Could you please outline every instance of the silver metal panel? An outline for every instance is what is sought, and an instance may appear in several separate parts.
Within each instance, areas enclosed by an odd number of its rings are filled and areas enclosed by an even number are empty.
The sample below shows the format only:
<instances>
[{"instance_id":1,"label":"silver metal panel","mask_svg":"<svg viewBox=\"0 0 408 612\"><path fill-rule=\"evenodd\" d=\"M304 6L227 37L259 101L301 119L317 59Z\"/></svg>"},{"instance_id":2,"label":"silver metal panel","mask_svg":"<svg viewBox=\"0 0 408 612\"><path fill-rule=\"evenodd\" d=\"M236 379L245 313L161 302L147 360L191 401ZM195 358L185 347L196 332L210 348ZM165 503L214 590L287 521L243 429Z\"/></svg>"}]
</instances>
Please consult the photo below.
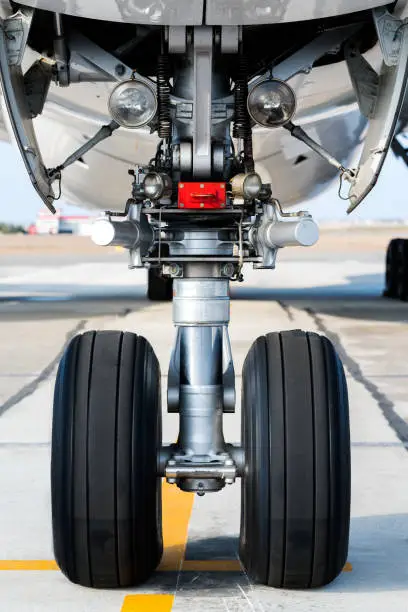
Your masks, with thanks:
<instances>
[{"instance_id":1,"label":"silver metal panel","mask_svg":"<svg viewBox=\"0 0 408 612\"><path fill-rule=\"evenodd\" d=\"M207 279L175 279L174 284L173 313L173 320L176 325L217 325L222 326L228 324L230 317L229 282L227 279Z\"/></svg>"},{"instance_id":2,"label":"silver metal panel","mask_svg":"<svg viewBox=\"0 0 408 612\"><path fill-rule=\"evenodd\" d=\"M24 5L60 13L101 20L131 23L159 25L201 25L203 20L203 0L24 0Z\"/></svg>"},{"instance_id":3,"label":"silver metal panel","mask_svg":"<svg viewBox=\"0 0 408 612\"><path fill-rule=\"evenodd\" d=\"M207 0L206 25L236 25L282 23L322 18L355 12L384 5L384 0L259 0Z\"/></svg>"},{"instance_id":4,"label":"silver metal panel","mask_svg":"<svg viewBox=\"0 0 408 612\"><path fill-rule=\"evenodd\" d=\"M408 28L401 28L402 40L398 63L396 66L387 66L384 62L380 77L380 82L375 112L369 124L359 165L356 178L352 184L349 195L351 203L348 212L352 212L372 190L376 183L382 168L392 140L404 99L408 80Z\"/></svg>"},{"instance_id":5,"label":"silver metal panel","mask_svg":"<svg viewBox=\"0 0 408 612\"><path fill-rule=\"evenodd\" d=\"M13 14L13 9L12 9L9 1L7 0L0 0L0 16L3 20L4 19L8 17Z\"/></svg>"},{"instance_id":6,"label":"silver metal panel","mask_svg":"<svg viewBox=\"0 0 408 612\"><path fill-rule=\"evenodd\" d=\"M195 179L210 176L212 163L211 154L211 126L212 99L213 39L213 33L212 28L201 27L194 30L194 117L193 160L193 174Z\"/></svg>"},{"instance_id":7,"label":"silver metal panel","mask_svg":"<svg viewBox=\"0 0 408 612\"><path fill-rule=\"evenodd\" d=\"M28 13L19 12L14 16L12 21L0 21L0 79L3 96L2 101L2 109L5 120L11 134L13 134L20 151L29 176L37 192L51 211L55 211L53 204L55 198L53 189L38 145L33 123L27 106L23 75L21 64L25 48L25 43L32 15L30 8ZM6 29L12 22L17 28L20 21L22 31L27 30L22 41L18 52L11 55L7 46L7 38L10 34ZM20 40L15 35L13 40Z\"/></svg>"}]
</instances>

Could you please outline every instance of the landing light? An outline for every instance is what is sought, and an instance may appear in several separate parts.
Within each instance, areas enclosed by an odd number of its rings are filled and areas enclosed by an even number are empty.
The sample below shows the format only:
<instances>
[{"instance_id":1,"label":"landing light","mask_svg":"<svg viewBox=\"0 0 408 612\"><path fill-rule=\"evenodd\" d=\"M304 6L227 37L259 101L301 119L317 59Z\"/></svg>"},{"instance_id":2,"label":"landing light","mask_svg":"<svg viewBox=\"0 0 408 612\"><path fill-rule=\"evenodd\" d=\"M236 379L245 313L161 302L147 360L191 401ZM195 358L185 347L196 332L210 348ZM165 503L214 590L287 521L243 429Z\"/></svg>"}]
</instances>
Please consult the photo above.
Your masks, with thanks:
<instances>
[{"instance_id":1,"label":"landing light","mask_svg":"<svg viewBox=\"0 0 408 612\"><path fill-rule=\"evenodd\" d=\"M136 79L132 79L121 83L113 90L109 100L109 110L114 120L123 127L132 128L138 128L149 123L154 117L157 111L157 98L153 89L147 84Z\"/></svg>"},{"instance_id":2,"label":"landing light","mask_svg":"<svg viewBox=\"0 0 408 612\"><path fill-rule=\"evenodd\" d=\"M248 96L247 104L249 113L252 119L257 123L265 127L271 128L283 126L291 120L296 110L296 98L292 88L283 81L275 79L269 79L258 84L253 87Z\"/></svg>"},{"instance_id":3,"label":"landing light","mask_svg":"<svg viewBox=\"0 0 408 612\"><path fill-rule=\"evenodd\" d=\"M147 198L154 200L158 200L162 198L170 197L172 193L172 183L171 179L167 174L154 172L149 172L151 173L146 174L143 184L143 190Z\"/></svg>"},{"instance_id":4,"label":"landing light","mask_svg":"<svg viewBox=\"0 0 408 612\"><path fill-rule=\"evenodd\" d=\"M246 174L241 174L235 175L231 181L231 187L233 196L243 198L249 200L257 198L262 188L262 181L259 175L255 173L250 173Z\"/></svg>"}]
</instances>

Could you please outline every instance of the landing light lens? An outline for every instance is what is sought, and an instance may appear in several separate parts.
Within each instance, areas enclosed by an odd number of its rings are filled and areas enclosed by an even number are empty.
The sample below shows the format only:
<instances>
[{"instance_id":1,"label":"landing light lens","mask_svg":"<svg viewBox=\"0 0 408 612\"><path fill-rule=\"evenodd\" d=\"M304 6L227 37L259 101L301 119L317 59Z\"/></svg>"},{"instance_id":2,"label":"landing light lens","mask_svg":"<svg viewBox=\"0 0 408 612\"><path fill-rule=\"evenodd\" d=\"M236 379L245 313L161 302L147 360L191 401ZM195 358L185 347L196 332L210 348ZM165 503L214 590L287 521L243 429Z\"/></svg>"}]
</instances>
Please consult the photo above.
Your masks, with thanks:
<instances>
[{"instance_id":1,"label":"landing light lens","mask_svg":"<svg viewBox=\"0 0 408 612\"><path fill-rule=\"evenodd\" d=\"M256 198L259 194L261 190L262 186L262 181L259 175L255 173L247 174L243 184L243 193L246 198L251 199Z\"/></svg>"},{"instance_id":2,"label":"landing light lens","mask_svg":"<svg viewBox=\"0 0 408 612\"><path fill-rule=\"evenodd\" d=\"M147 124L153 119L157 111L157 98L155 92L150 86L143 82L135 80L131 80L119 84L113 91L110 97L109 104L109 110L112 117L117 123L124 127L131 128L137 128Z\"/></svg>"},{"instance_id":3,"label":"landing light lens","mask_svg":"<svg viewBox=\"0 0 408 612\"><path fill-rule=\"evenodd\" d=\"M257 85L250 91L247 102L249 114L255 122L265 127L272 128L284 125L291 120L296 110L296 97L291 87L284 82L276 79L271 79L262 82Z\"/></svg>"},{"instance_id":4,"label":"landing light lens","mask_svg":"<svg viewBox=\"0 0 408 612\"><path fill-rule=\"evenodd\" d=\"M262 188L262 181L260 177L257 173L242 174L235 175L231 181L232 193L234 197L244 198L246 200L251 200L257 198Z\"/></svg>"},{"instance_id":5,"label":"landing light lens","mask_svg":"<svg viewBox=\"0 0 408 612\"><path fill-rule=\"evenodd\" d=\"M143 189L145 194L148 199L153 200L158 200L165 197L170 197L172 190L172 182L169 176L162 173L151 172L146 175L143 184Z\"/></svg>"}]
</instances>

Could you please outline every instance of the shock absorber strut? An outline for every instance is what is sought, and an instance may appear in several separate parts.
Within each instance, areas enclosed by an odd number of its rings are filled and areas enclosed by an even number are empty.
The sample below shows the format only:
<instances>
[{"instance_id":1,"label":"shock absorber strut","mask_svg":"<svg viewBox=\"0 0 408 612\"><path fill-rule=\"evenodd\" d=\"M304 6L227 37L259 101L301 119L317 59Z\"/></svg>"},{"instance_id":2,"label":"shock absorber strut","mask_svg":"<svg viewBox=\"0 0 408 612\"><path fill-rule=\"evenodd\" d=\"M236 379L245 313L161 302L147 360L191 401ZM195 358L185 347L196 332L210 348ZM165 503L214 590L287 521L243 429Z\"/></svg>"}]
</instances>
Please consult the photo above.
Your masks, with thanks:
<instances>
[{"instance_id":1,"label":"shock absorber strut","mask_svg":"<svg viewBox=\"0 0 408 612\"><path fill-rule=\"evenodd\" d=\"M160 138L165 139L170 138L172 125L171 126L170 105L170 85L169 80L170 76L169 65L169 57L163 54L158 57L157 80L158 110L158 133Z\"/></svg>"},{"instance_id":2,"label":"shock absorber strut","mask_svg":"<svg viewBox=\"0 0 408 612\"><path fill-rule=\"evenodd\" d=\"M239 62L238 73L235 84L234 98L235 108L235 115L233 127L233 137L243 141L244 162L245 172L254 172L254 167L252 141L252 132L249 114L247 109L248 87L248 79L247 75L248 71L246 58L241 54L239 57Z\"/></svg>"}]
</instances>

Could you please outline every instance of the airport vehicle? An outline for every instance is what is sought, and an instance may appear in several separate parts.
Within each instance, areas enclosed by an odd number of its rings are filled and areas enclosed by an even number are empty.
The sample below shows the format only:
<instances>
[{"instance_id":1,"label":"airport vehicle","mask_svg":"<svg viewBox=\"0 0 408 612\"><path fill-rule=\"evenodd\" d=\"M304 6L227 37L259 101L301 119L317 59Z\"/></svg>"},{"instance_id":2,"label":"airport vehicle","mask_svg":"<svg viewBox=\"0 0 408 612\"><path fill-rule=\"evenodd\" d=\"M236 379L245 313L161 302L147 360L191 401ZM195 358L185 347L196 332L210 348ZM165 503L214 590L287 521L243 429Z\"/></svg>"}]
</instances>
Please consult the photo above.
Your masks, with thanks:
<instances>
[{"instance_id":1,"label":"airport vehicle","mask_svg":"<svg viewBox=\"0 0 408 612\"><path fill-rule=\"evenodd\" d=\"M235 411L235 374L228 335L230 283L242 281L244 264L273 271L280 247L314 245L319 231L310 214L293 207L337 179L352 211L373 188L395 133L404 129L404 101L408 72L407 0L384 4L379 0L86 0L25 0L24 4L0 0L0 68L3 97L3 118L18 145L35 188L50 210L61 194L74 203L109 211L95 226L93 240L100 245L119 245L128 248L131 268L148 267L150 299L173 299L173 318L177 332L168 374L168 411L180 414L178 442L164 448L161 438L160 365L147 339L128 332L87 332L72 339L61 361L55 388L51 475L54 544L57 563L71 581L91 587L123 587L141 583L153 573L161 558L161 479L199 495L216 492L240 478L242 490L240 557L250 577L268 586L307 589L327 584L341 572L347 556L350 508L350 453L347 388L341 361L329 340L313 332L267 330L250 348L242 373L242 440L238 446L223 439L223 414Z\"/></svg>"}]
</instances>

